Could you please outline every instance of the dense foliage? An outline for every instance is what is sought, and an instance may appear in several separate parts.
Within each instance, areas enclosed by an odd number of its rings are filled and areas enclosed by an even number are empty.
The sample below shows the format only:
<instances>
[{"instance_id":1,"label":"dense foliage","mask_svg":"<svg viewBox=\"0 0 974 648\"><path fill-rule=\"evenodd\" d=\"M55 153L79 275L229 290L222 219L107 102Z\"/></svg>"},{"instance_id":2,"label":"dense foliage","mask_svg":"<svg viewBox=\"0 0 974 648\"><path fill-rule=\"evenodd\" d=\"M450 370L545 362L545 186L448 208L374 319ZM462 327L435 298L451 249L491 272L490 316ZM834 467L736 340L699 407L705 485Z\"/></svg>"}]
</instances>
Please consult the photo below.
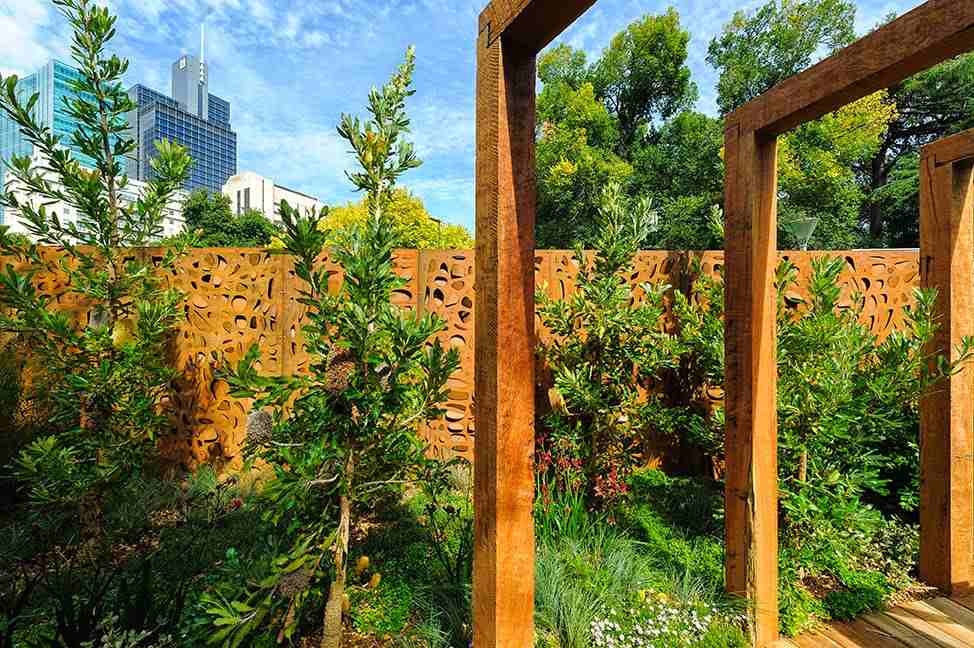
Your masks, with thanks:
<instances>
[{"instance_id":1,"label":"dense foliage","mask_svg":"<svg viewBox=\"0 0 974 648\"><path fill-rule=\"evenodd\" d=\"M903 309L904 326L881 339L869 329L862 296L842 293L844 259L821 256L812 261L805 299L796 289L797 269L786 260L778 267L778 415L781 542L782 629L793 635L820 618L849 618L881 606L891 593L909 584L916 539L914 526L918 489L918 412L920 396L972 357L972 341L965 341L954 364L927 352L936 329L934 292L916 291L914 306ZM675 467L691 471L701 485L722 477L724 435L721 390L724 378L723 286L719 278L698 275L686 292L666 285L637 285L634 265L636 249L649 230L644 212L628 204L617 188L606 192L599 214L600 232L593 256L575 255L580 269L574 293L560 301L539 293L539 312L546 331L539 353L552 375L549 410L539 417L537 462L539 534L555 539L581 527L586 510L602 511L613 519L631 519L627 502L642 499L632 492L633 477L665 440ZM691 460L680 465L675 449L695 448L711 458L710 467ZM655 512L644 509L635 520L650 520ZM693 527L692 519L681 517L682 527Z\"/></svg>"},{"instance_id":2,"label":"dense foliage","mask_svg":"<svg viewBox=\"0 0 974 648\"><path fill-rule=\"evenodd\" d=\"M538 200L537 238L540 248L566 248L594 244L601 188L613 182L621 183L630 197L652 199L660 213L659 226L643 243L644 247L662 249L708 249L722 245L708 225L712 209L723 201L723 116L855 39L856 5L850 0L770 0L754 8L737 12L710 43L707 59L719 76L716 89L719 118L693 111L697 91L686 64L688 35L675 11L645 16L618 33L597 61L589 63L585 53L562 44L545 51L539 59L538 137L537 156ZM843 249L854 247L916 246L917 242L918 179L916 157L921 145L974 125L974 103L970 100L974 79L974 55L964 55L795 129L779 139L779 241L782 248ZM809 240L796 234L795 224L812 218L818 224Z\"/></svg>"},{"instance_id":3,"label":"dense foliage","mask_svg":"<svg viewBox=\"0 0 974 648\"><path fill-rule=\"evenodd\" d=\"M199 247L265 247L271 244L275 236L279 235L280 229L262 212L252 209L248 209L238 214L233 213L230 198L222 193L215 193L201 189L192 192L183 205L184 230L173 242L184 240L189 244Z\"/></svg>"},{"instance_id":4,"label":"dense foliage","mask_svg":"<svg viewBox=\"0 0 974 648\"><path fill-rule=\"evenodd\" d=\"M631 205L617 184L606 188L599 214L599 234L594 258L590 259L579 246L574 256L579 268L574 295L566 300L553 300L541 289L537 295L540 319L553 338L541 346L539 354L552 371L554 386L550 389L551 411L545 418L545 431L539 438L538 458L541 462L542 494L546 496L549 489L545 479L549 469L558 489L581 488L588 501L614 501L625 493L627 478L639 456L638 431L647 427L656 413L656 398L644 396L655 374L673 357L671 338L661 333L659 323L664 312L657 300L647 300L633 307L634 289L620 278L633 272L634 254L651 229L653 216L647 204ZM659 290L655 287L642 286L643 290Z\"/></svg>"},{"instance_id":5,"label":"dense foliage","mask_svg":"<svg viewBox=\"0 0 974 648\"><path fill-rule=\"evenodd\" d=\"M261 588L268 594L248 595L248 606L259 600L262 610L284 604L271 596L291 574L306 574L282 617L262 611L269 623L282 625L283 636L291 637L309 581L324 575L331 581L324 613L323 648L338 648L342 638L352 518L367 511L379 492L417 481L429 481L439 468L426 458L427 446L417 434L417 425L439 416L448 377L460 364L457 350L445 351L438 342L427 342L445 326L434 314L417 317L400 312L390 298L405 282L394 273L392 261L395 231L389 211L397 178L420 164L410 144L401 139L410 127L404 104L409 96L415 57L410 49L405 62L386 86L369 94L369 121L343 116L339 132L355 152L362 170L349 173L350 180L367 195L368 216L362 226L344 230L330 256L345 270L339 294L329 294L327 271L316 262L325 250L326 234L320 226L322 214L301 215L282 202L284 250L294 259L296 276L303 282L299 299L306 308L305 349L310 358L309 373L286 377L261 377L254 368L261 350L254 346L228 378L238 396L258 397L256 407L274 406L274 427L249 439L253 453L274 470L274 481L264 489L268 515L283 532L295 538L293 547L283 560L296 567L284 570L280 580L267 580ZM262 627L249 616L234 611L233 605L221 607L215 622L230 646L238 635Z\"/></svg>"},{"instance_id":6,"label":"dense foliage","mask_svg":"<svg viewBox=\"0 0 974 648\"><path fill-rule=\"evenodd\" d=\"M393 247L407 249L469 249L473 247L473 241L466 229L461 226L441 222L433 218L427 211L421 200L404 188L396 188L392 193L387 206L387 218L391 231ZM318 225L327 235L327 243L332 244L340 242L343 235L351 228L364 229L370 213L369 198L365 197L359 202L331 208Z\"/></svg>"},{"instance_id":7,"label":"dense foliage","mask_svg":"<svg viewBox=\"0 0 974 648\"><path fill-rule=\"evenodd\" d=\"M600 200L601 190L609 183L626 181L633 173L632 162L645 142L654 138L656 131L655 123L669 119L692 104L698 95L687 65L689 35L681 25L678 13L672 8L660 16L647 15L616 35L598 60L589 65L583 53L561 44L539 58L538 71L543 87L538 100L537 116L541 132L537 147L538 202L537 237L539 248L571 248L577 243L590 244L597 228L595 216Z\"/></svg>"},{"instance_id":8,"label":"dense foliage","mask_svg":"<svg viewBox=\"0 0 974 648\"><path fill-rule=\"evenodd\" d=\"M153 261L131 251L157 238L162 230L162 208L181 185L191 164L185 149L162 140L152 164L156 177L133 204L124 205L119 194L128 181L122 171L125 156L134 149L134 141L125 137L125 113L135 108L119 83L128 63L114 56L106 58L102 51L114 34L115 17L83 0L66 0L57 4L76 31L70 52L83 77L70 83L76 96L66 101L65 110L81 125L66 143L38 121L34 109L38 94L22 102L16 91L17 77L3 78L0 105L46 162L33 166L30 156L14 157L9 164L15 180L43 202L21 201L13 190L0 195L5 208L17 210L35 243L62 247L64 256L44 254L38 247L0 232L0 249L9 260L0 277L0 331L16 334L48 374L58 378L52 385L39 385L26 398L45 401L50 408L47 430L23 449L16 463L16 474L36 504L64 505L77 502L136 474L168 422L161 406L174 373L167 363L166 345L178 315L181 295L163 286ZM36 287L37 278L62 274L68 280L61 298L81 305L86 312L68 313ZM66 219L44 203L60 202L78 211L77 221ZM95 169L81 167L66 144L94 160ZM172 268L176 256L170 251L157 262L163 268Z\"/></svg>"},{"instance_id":9,"label":"dense foliage","mask_svg":"<svg viewBox=\"0 0 974 648\"><path fill-rule=\"evenodd\" d=\"M154 181L134 205L121 205L122 161L131 150L122 117L133 108L119 83L127 62L102 54L115 31L115 17L85 0L55 0L76 31L72 53L83 75L66 107L83 126L68 143L60 141L33 119L36 98L18 99L15 79L0 79L0 105L47 160L37 169L27 157L12 160L15 179L45 201L66 203L82 215L76 224L5 191L0 201L22 213L35 240L64 248L61 262L26 239L0 232L6 265L0 276L0 461L4 462L0 535L0 646L36 648L339 645L468 648L471 638L473 519L469 465L431 459L421 426L440 414L459 355L434 341L444 323L393 307L390 296L404 285L391 268L394 246L467 247L466 233L434 223L418 199L395 185L418 161L405 138L414 61L412 50L388 84L371 92L367 120L344 116L339 127L359 166L348 175L364 200L330 212L302 215L283 203L279 233L259 214L232 215L225 198L195 193L186 207L189 233L169 244L264 245L271 243L294 263L308 360L294 376L263 376L257 347L216 377L249 401L244 470L220 475L206 465L189 474L158 462L157 438L172 428L165 405L174 378L168 345L183 299L161 279L175 270L179 247L147 255L132 250L159 236L162 210L191 164L182 148L161 143ZM636 254L642 246L698 247L721 242L721 120L687 110L696 92L686 66L687 35L673 10L642 19L620 34L596 63L564 45L544 54L539 65L539 235L576 247L577 280L568 298L536 297L545 340L538 351L552 382L541 392L536 460L536 644L545 648L736 647L745 645L745 608L723 595L723 284L720 276L703 276L689 254L673 258L695 277L686 287L639 282ZM777 273L781 628L792 635L823 619L847 619L878 608L915 583L918 399L973 353L966 340L954 365L927 353L936 328L934 293L918 291L900 330L880 340L864 323L864 299L842 288L843 259L815 259L800 298L795 267L782 262ZM782 216L820 218L819 246L861 240L864 204L892 205L897 219L915 213L916 145L965 121L970 102L943 83L967 87L971 61L963 57L798 129L780 142ZM737 16L711 48L727 107L744 100L851 37L852 6L844 0L779 1ZM54 272L67 279L61 300L79 307L65 312L40 289ZM338 290L318 261L326 250L345 270ZM868 185L866 163L879 160L889 177ZM97 161L94 171L80 167L64 144Z\"/></svg>"},{"instance_id":10,"label":"dense foliage","mask_svg":"<svg viewBox=\"0 0 974 648\"><path fill-rule=\"evenodd\" d=\"M974 126L974 54L969 53L943 63L890 88L888 92L889 100L895 107L894 115L877 149L869 160L857 164L865 180L868 196L868 226L871 239L887 247L916 246L919 239L917 214L919 189L918 152L920 147L941 138Z\"/></svg>"},{"instance_id":11,"label":"dense foliage","mask_svg":"<svg viewBox=\"0 0 974 648\"><path fill-rule=\"evenodd\" d=\"M126 135L125 113L136 108L120 85L128 62L103 52L115 34L115 17L86 0L59 0L55 3L75 31L70 53L82 76L70 82L73 95L65 99L64 109L80 126L64 141L39 122L35 109L39 96L20 97L15 76L3 78L0 106L44 160L34 165L29 155L9 160L15 183L29 192L33 200L20 200L16 191L3 191L0 200L8 210L17 210L34 243L0 230L0 250L6 258L0 279L0 327L7 350L16 354L16 362L5 363L4 392L13 413L5 445L5 504L16 507L0 538L0 646L62 645L74 648L105 633L136 633L148 642L173 626L174 617L140 599L156 586L147 574L155 563L152 550L129 562L118 559L119 547L139 543L157 501L175 499L171 490L157 484L157 439L170 428L165 406L174 374L167 352L183 296L165 286L160 271L172 271L178 251L172 249L151 259L133 250L156 240L162 231L162 210L188 174L190 160L184 148L162 141L152 164L156 175L131 205L122 201L124 159L136 146ZM94 169L80 166L73 150L94 161ZM54 206L68 205L78 216L70 220ZM173 611L178 611L179 584L173 580ZM45 294L44 286L61 285L58 296ZM38 245L59 246L60 255L43 251Z\"/></svg>"}]
</instances>

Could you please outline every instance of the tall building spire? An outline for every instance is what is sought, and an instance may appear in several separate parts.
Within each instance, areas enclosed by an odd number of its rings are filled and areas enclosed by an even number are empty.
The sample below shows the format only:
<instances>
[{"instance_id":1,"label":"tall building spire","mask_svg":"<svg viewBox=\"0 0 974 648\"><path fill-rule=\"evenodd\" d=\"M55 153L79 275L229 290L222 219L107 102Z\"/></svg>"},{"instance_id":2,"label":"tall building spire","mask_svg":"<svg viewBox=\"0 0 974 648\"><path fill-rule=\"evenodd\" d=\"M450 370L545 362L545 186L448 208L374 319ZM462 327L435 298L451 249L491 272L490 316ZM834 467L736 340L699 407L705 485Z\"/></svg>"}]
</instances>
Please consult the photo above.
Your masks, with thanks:
<instances>
[{"instance_id":1,"label":"tall building spire","mask_svg":"<svg viewBox=\"0 0 974 648\"><path fill-rule=\"evenodd\" d=\"M205 63L205 22L201 22L201 50L200 59L201 63Z\"/></svg>"}]
</instances>

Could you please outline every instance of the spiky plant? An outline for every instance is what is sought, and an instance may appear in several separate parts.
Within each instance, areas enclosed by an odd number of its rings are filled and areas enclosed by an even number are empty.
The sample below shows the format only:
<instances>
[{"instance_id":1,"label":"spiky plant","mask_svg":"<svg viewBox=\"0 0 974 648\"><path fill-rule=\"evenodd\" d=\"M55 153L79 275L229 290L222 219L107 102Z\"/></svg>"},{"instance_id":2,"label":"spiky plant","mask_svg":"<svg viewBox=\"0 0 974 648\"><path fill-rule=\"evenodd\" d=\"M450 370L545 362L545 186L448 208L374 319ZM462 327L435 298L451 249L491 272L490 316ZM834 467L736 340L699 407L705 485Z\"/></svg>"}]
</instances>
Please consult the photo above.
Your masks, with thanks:
<instances>
[{"instance_id":1,"label":"spiky plant","mask_svg":"<svg viewBox=\"0 0 974 648\"><path fill-rule=\"evenodd\" d=\"M429 473L426 443L417 433L418 425L439 415L447 396L446 381L459 365L459 353L428 341L445 326L437 316L405 313L392 303L392 294L406 283L394 273L392 257L395 231L387 210L399 176L420 164L410 144L402 139L410 124L405 109L414 68L414 50L408 50L405 62L384 87L370 91L368 121L344 115L337 132L350 143L360 169L347 174L356 189L365 192L368 216L365 226L348 231L330 255L344 270L343 284L337 295L328 293L328 272L319 262L325 250L325 234L317 227L324 214L301 215L282 202L285 252L293 258L296 276L304 283L299 300L307 308L304 344L310 359L308 373L284 378L260 377L254 368L260 352L253 348L228 378L238 395L258 398L258 407L273 405L277 419L270 438L253 440L257 454L275 468L276 479L265 489L280 523L298 531L306 544L310 536L322 550L315 562L331 578L324 618L323 648L337 648L341 643L343 602L346 595L351 520L382 492Z\"/></svg>"},{"instance_id":2,"label":"spiky plant","mask_svg":"<svg viewBox=\"0 0 974 648\"><path fill-rule=\"evenodd\" d=\"M0 227L0 252L5 258L0 276L0 331L21 335L52 382L45 386L53 403L47 436L36 439L22 451L15 467L37 503L67 503L81 499L121 478L133 476L154 446L154 439L168 424L162 407L173 373L166 363L166 346L180 311L180 294L164 287L155 265L134 250L155 240L162 231L163 210L186 178L191 162L184 148L161 141L153 165L156 177L133 203L121 198L128 180L122 168L135 143L127 134L126 112L136 108L121 84L129 62L104 52L116 32L116 17L87 0L54 0L75 31L70 52L81 77L70 81L73 96L64 98L63 110L79 125L66 142L39 121L35 110L39 95L23 98L16 75L0 79L0 107L17 125L36 155L15 157L8 162L11 180L0 194L2 206L19 215L33 243ZM62 273L69 280L59 301L37 290L37 279ZM177 255L168 252L161 261L163 269L172 267ZM68 220L58 205L69 207L79 216ZM38 245L58 246L57 254L46 254ZM78 153L94 163L89 169L78 161ZM78 305L74 312L64 310L58 302Z\"/></svg>"}]
</instances>

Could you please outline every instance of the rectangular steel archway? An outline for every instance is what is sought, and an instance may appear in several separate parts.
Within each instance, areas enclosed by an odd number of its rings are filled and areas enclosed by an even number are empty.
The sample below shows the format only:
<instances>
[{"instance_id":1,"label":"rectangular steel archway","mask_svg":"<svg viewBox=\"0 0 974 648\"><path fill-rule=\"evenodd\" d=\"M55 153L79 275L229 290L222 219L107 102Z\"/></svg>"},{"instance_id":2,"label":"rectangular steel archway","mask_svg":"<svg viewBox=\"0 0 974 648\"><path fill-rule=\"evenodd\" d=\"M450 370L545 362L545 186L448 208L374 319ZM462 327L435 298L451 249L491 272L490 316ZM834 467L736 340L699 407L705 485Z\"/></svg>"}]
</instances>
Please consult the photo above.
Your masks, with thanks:
<instances>
[{"instance_id":1,"label":"rectangular steel archway","mask_svg":"<svg viewBox=\"0 0 974 648\"><path fill-rule=\"evenodd\" d=\"M596 1L592 0L493 0L480 15L477 46L476 283L478 292L475 393L476 403L475 494L474 633L476 648L530 648L533 644L534 541L532 516L533 474L534 307L533 302L535 187L534 148L536 54ZM749 597L752 646L767 648L777 639L777 451L774 265L776 261L777 197L776 136L974 47L974 0L929 0L925 4L748 103L727 117L725 154L726 254L726 393L727 397L726 574L728 590Z\"/></svg>"}]
</instances>

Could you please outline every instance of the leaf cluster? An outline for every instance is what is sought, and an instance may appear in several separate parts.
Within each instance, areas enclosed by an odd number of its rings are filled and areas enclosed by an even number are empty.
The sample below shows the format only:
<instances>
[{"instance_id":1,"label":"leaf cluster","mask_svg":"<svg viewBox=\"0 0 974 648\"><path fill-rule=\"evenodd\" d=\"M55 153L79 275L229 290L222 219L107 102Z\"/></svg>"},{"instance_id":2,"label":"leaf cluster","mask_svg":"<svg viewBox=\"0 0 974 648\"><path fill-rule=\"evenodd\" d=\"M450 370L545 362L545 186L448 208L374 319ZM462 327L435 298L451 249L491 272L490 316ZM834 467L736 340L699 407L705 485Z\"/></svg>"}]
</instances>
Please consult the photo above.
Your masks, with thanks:
<instances>
[{"instance_id":1,"label":"leaf cluster","mask_svg":"<svg viewBox=\"0 0 974 648\"><path fill-rule=\"evenodd\" d=\"M328 213L300 214L286 203L281 204L283 252L293 260L300 304L305 308L303 334L306 369L290 376L262 376L258 366L261 351L255 346L226 375L234 395L255 398L255 410L271 409L274 421L268 434L248 438L246 451L271 466L275 478L264 487L265 518L285 531L288 537L313 538L320 555L342 541L340 556L347 552L347 537L332 541L339 500L348 501L355 514L384 493L422 477L430 460L418 426L442 414L441 404L447 399L446 381L459 365L459 352L445 349L435 338L445 326L433 313L421 316L403 311L391 301L394 293L406 284L394 271L393 255L397 235L389 213L398 177L420 164L410 144L401 139L410 127L404 104L410 94L415 55L410 48L405 61L387 85L369 93L369 120L343 116L338 133L350 143L361 169L346 174L358 190L365 192L368 214L364 223L341 232L334 247L326 246L331 234L321 226ZM343 267L342 282L337 292L329 292L329 273L322 261L326 257ZM322 569L330 569L331 560L321 561ZM343 563L333 565L336 571L345 570Z\"/></svg>"},{"instance_id":2,"label":"leaf cluster","mask_svg":"<svg viewBox=\"0 0 974 648\"><path fill-rule=\"evenodd\" d=\"M102 53L115 34L115 16L85 0L56 0L56 4L75 31L70 51L81 77L70 82L72 95L64 98L66 112L79 124L67 143L35 117L38 95L22 98L15 75L0 80L0 108L15 123L36 153L32 156L18 156L9 161L13 182L0 194L2 205L18 211L31 238L15 237L0 228L0 252L6 255L0 273L0 330L20 336L54 382L32 388L49 390L53 406L47 435L26 446L14 469L36 503L67 503L110 481L130 475L151 453L151 442L169 425L162 406L173 374L166 364L168 339L178 319L181 296L163 285L159 270L172 269L179 250L168 250L153 259L138 249L157 239L162 230L162 210L185 180L191 162L183 147L163 141L152 164L156 175L134 202L122 201L121 193L128 181L122 171L124 158L136 145L127 135L126 113L135 108L121 85L128 61ZM57 296L40 291L39 283L60 276L68 281ZM65 219L58 205L72 207L79 217ZM75 153L94 161L94 168L83 167ZM63 303L77 304L76 310L64 310ZM56 246L58 251L42 250L39 245Z\"/></svg>"},{"instance_id":3,"label":"leaf cluster","mask_svg":"<svg viewBox=\"0 0 974 648\"><path fill-rule=\"evenodd\" d=\"M542 289L536 296L539 316L551 337L539 347L539 354L553 374L552 410L545 418L546 435L541 440L541 470L563 470L566 453L575 457L589 497L594 500L613 499L625 488L625 477L632 470L641 432L650 425L657 407L650 388L662 369L673 365L675 339L664 331L660 321L665 312L661 297L667 286L633 285L635 253L653 228L655 215L647 202L632 204L615 184L604 190L594 256L590 257L578 246L574 258L579 267L575 292L565 300L553 299ZM638 299L639 292L652 293L656 298ZM554 458L555 465L543 465Z\"/></svg>"}]
</instances>

